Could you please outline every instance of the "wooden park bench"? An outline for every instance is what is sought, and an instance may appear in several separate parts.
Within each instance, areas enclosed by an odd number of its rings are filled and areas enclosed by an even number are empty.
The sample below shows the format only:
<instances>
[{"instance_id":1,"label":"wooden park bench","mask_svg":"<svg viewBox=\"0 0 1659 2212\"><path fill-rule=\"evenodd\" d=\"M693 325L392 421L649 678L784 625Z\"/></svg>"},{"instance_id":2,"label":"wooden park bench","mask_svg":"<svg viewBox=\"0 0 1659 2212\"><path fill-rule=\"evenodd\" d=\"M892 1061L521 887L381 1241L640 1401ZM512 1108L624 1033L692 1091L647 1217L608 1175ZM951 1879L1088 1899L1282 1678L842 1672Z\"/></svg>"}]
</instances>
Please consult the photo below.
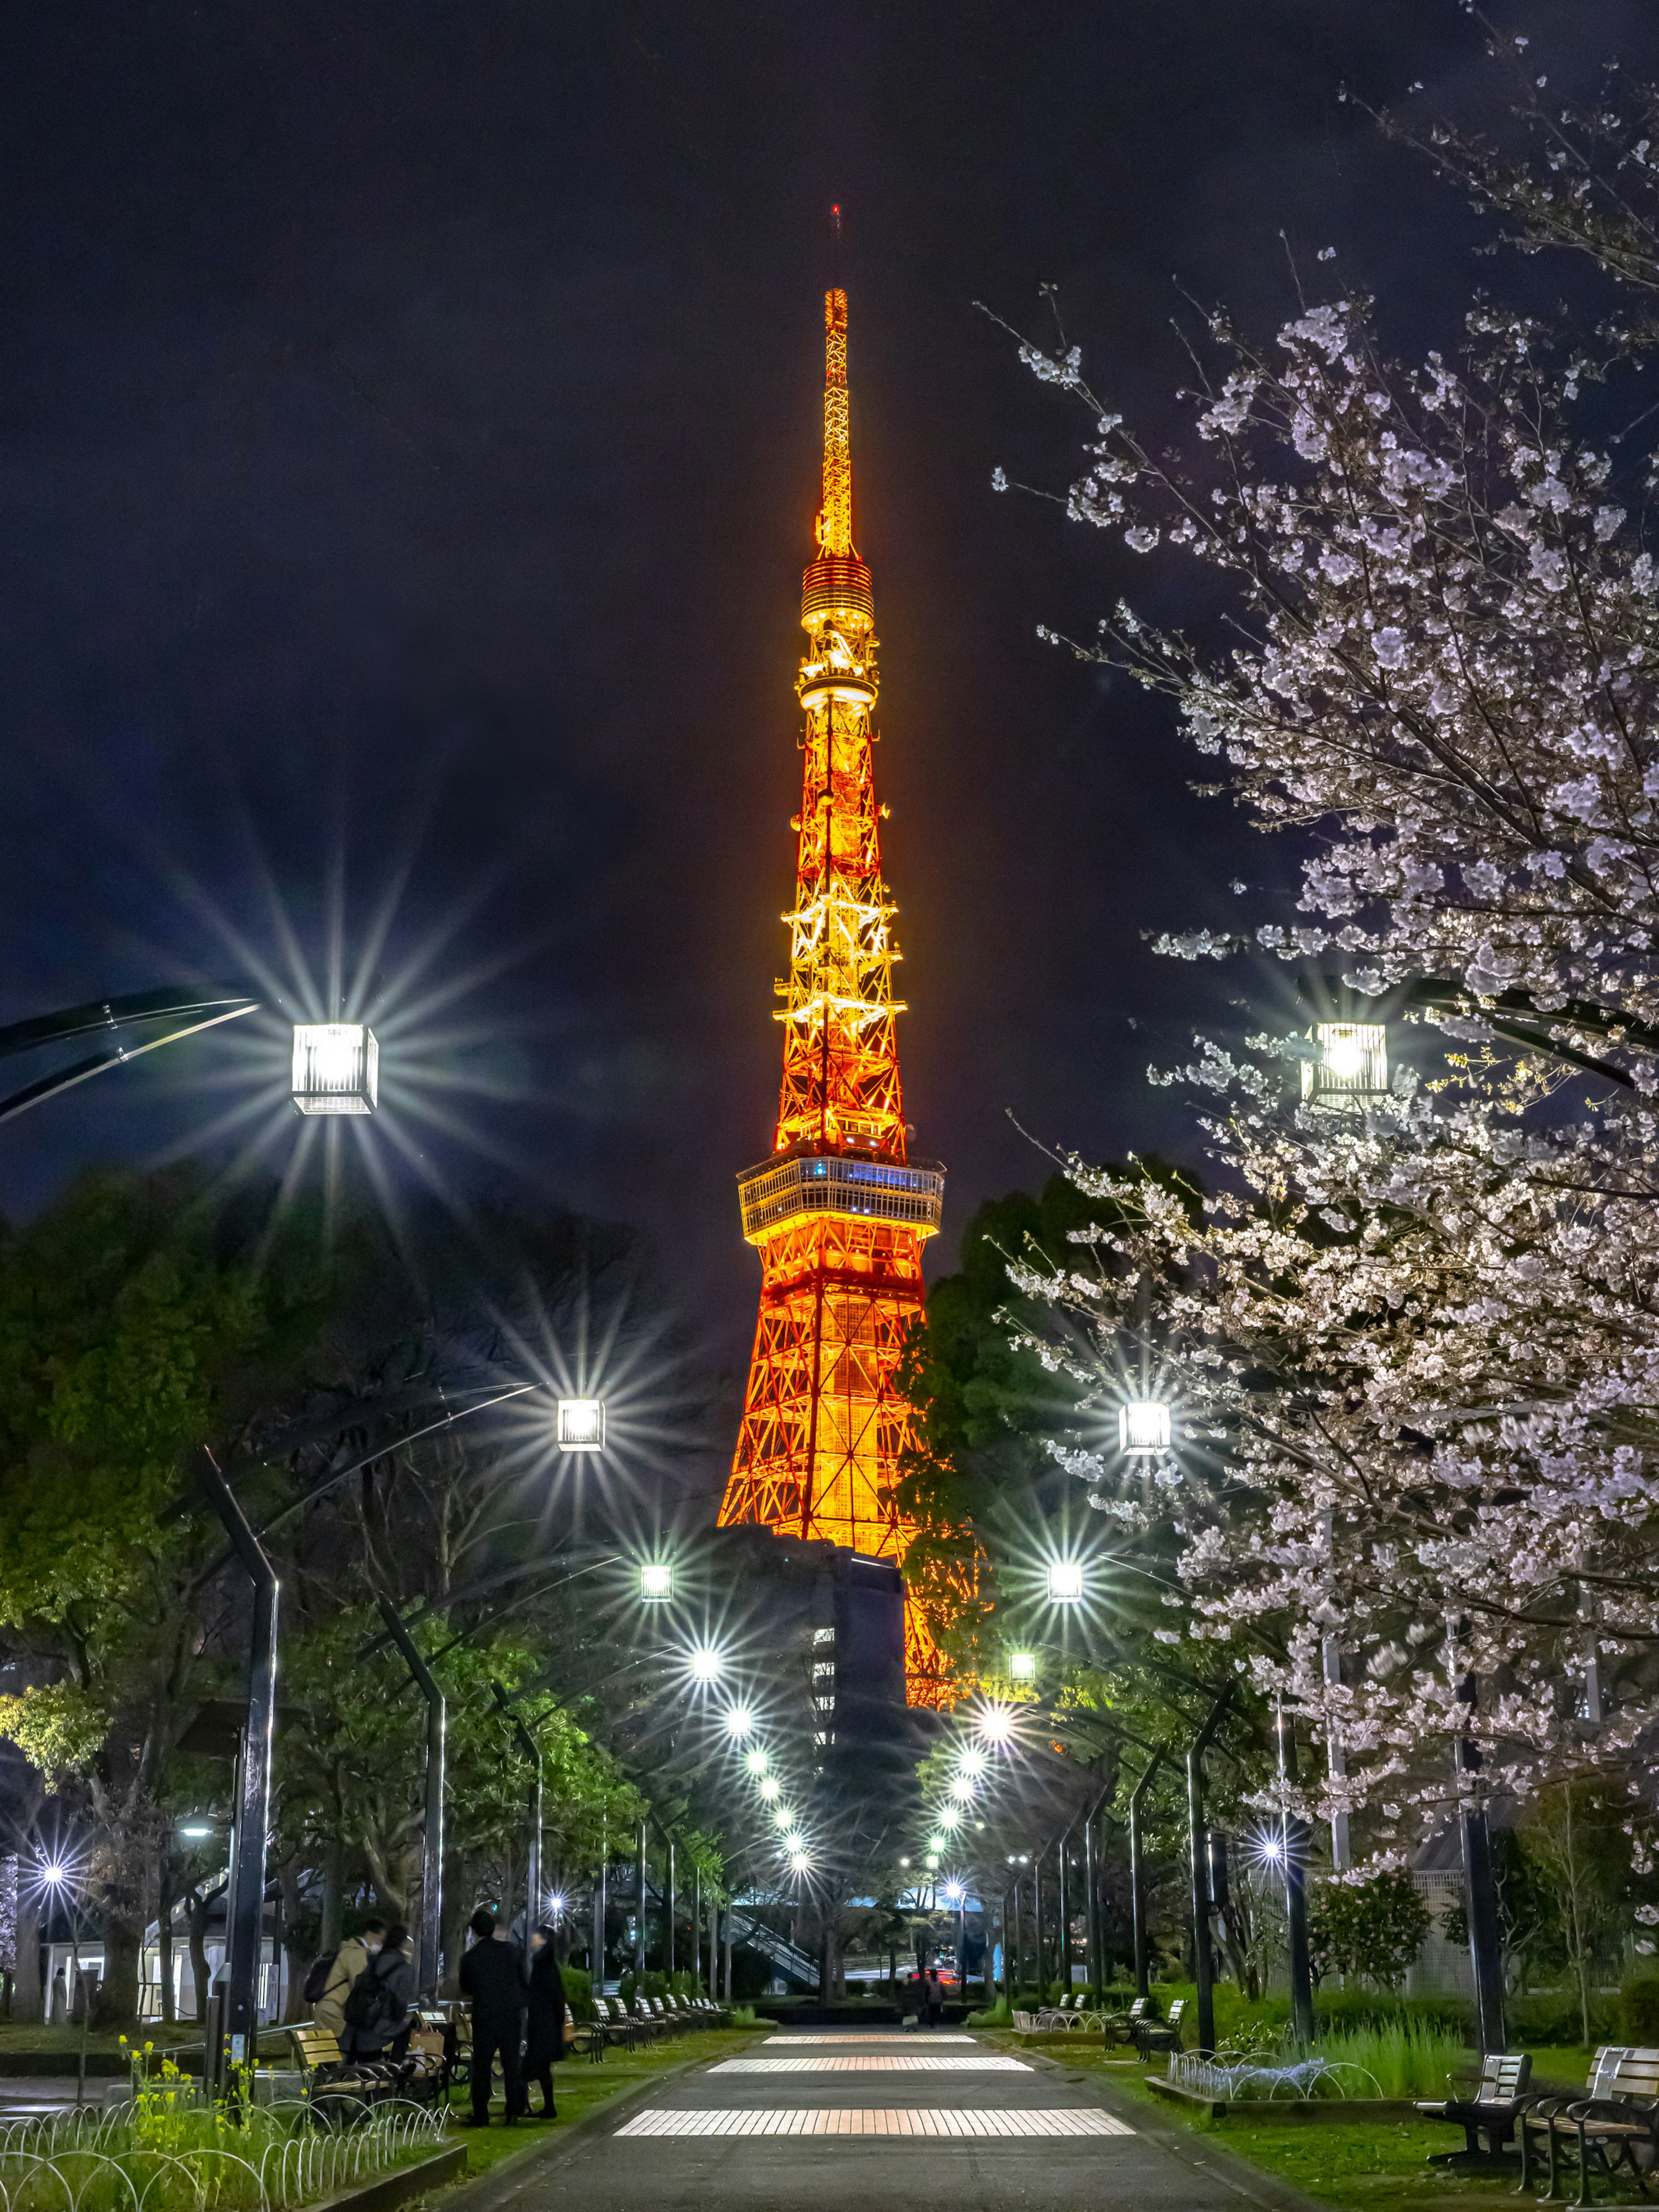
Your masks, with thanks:
<instances>
[{"instance_id":1,"label":"wooden park bench","mask_svg":"<svg viewBox=\"0 0 1659 2212\"><path fill-rule=\"evenodd\" d=\"M1481 2156L1480 2137L1485 2136L1485 2155L1495 2159L1512 2139L1516 2123L1528 2101L1526 2094L1533 2062L1528 2054L1491 2054L1484 2060L1479 2085L1473 2098L1417 2102L1416 2111L1425 2118L1438 2118L1465 2128L1465 2151L1431 2154L1431 2163Z\"/></svg>"},{"instance_id":2,"label":"wooden park bench","mask_svg":"<svg viewBox=\"0 0 1659 2212\"><path fill-rule=\"evenodd\" d=\"M1559 2148L1565 2144L1577 2147L1579 2164L1579 2206L1590 2204L1590 2177L1593 2166L1612 2176L1621 2166L1627 2167L1645 2196L1645 2174L1659 2159L1659 2049L1607 2046L1595 2053L1583 2098L1545 2097L1532 2100L1518 2119L1522 2157L1521 2192L1529 2188L1533 2143L1540 2137L1547 2149L1549 2197L1556 2196Z\"/></svg>"},{"instance_id":3,"label":"wooden park bench","mask_svg":"<svg viewBox=\"0 0 1659 2212\"><path fill-rule=\"evenodd\" d=\"M1157 2052L1180 2052L1182 2049L1181 2024L1187 2000L1178 1998L1172 2002L1166 2020L1159 2020L1151 2009L1150 1999L1138 2015L1133 2005L1131 2008L1131 2039L1143 2057Z\"/></svg>"},{"instance_id":4,"label":"wooden park bench","mask_svg":"<svg viewBox=\"0 0 1659 2212\"><path fill-rule=\"evenodd\" d=\"M572 2008L567 2002L564 2021L564 2047L567 2057L585 2056L592 2063L602 2063L608 2039L598 2021L578 2024Z\"/></svg>"},{"instance_id":5,"label":"wooden park bench","mask_svg":"<svg viewBox=\"0 0 1659 2212\"><path fill-rule=\"evenodd\" d=\"M637 2034L635 2025L618 2002L597 1996L593 2000L594 2026L601 2031L606 2043L620 2043L631 2052L636 2046Z\"/></svg>"}]
</instances>

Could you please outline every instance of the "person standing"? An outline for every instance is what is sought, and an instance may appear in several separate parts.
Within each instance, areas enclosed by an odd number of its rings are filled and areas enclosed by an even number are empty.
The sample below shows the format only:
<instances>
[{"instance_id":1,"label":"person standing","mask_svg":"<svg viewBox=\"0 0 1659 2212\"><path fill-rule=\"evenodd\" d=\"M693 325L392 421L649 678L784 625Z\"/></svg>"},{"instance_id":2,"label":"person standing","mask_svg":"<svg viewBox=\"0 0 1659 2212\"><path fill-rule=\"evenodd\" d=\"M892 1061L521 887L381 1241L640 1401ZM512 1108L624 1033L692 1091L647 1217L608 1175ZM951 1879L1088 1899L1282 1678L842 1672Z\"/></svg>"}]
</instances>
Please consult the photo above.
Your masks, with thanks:
<instances>
[{"instance_id":1,"label":"person standing","mask_svg":"<svg viewBox=\"0 0 1659 2212\"><path fill-rule=\"evenodd\" d=\"M353 1984L344 2007L346 2039L343 2047L348 2058L378 2059L388 2054L399 2055L408 2041L410 2007L415 1994L415 1968L408 1950L408 1930L397 1923L385 1930L380 1948Z\"/></svg>"},{"instance_id":2,"label":"person standing","mask_svg":"<svg viewBox=\"0 0 1659 2212\"><path fill-rule=\"evenodd\" d=\"M483 1906L472 1915L469 1926L475 1940L462 1957L459 1971L460 1992L471 2002L472 2045L470 2065L471 2112L467 2124L481 2126L488 2124L493 2061L499 2055L503 2072L505 2103L504 2124L511 2126L526 2108L520 2063L526 1990L521 1954L517 1947L497 1935L495 1915Z\"/></svg>"},{"instance_id":3,"label":"person standing","mask_svg":"<svg viewBox=\"0 0 1659 2212\"><path fill-rule=\"evenodd\" d=\"M533 2081L541 2087L544 2118L556 2117L551 2067L564 2056L566 1996L551 1929L544 1924L533 1929L529 1939L532 1956L528 1986L527 2028L524 2063L525 2101L528 2112L528 2085Z\"/></svg>"},{"instance_id":4,"label":"person standing","mask_svg":"<svg viewBox=\"0 0 1659 2212\"><path fill-rule=\"evenodd\" d=\"M368 1918L361 1935L344 1940L335 1954L322 1994L313 2002L314 2025L335 2036L344 2051L347 2032L343 2009L351 1988L380 1947L388 1926L385 1919L376 1915Z\"/></svg>"},{"instance_id":5,"label":"person standing","mask_svg":"<svg viewBox=\"0 0 1659 2212\"><path fill-rule=\"evenodd\" d=\"M927 1971L924 1984L924 1997L927 2011L927 2023L932 2028L937 2028L941 2022L944 2005L944 1990L937 1966L931 1964Z\"/></svg>"}]
</instances>

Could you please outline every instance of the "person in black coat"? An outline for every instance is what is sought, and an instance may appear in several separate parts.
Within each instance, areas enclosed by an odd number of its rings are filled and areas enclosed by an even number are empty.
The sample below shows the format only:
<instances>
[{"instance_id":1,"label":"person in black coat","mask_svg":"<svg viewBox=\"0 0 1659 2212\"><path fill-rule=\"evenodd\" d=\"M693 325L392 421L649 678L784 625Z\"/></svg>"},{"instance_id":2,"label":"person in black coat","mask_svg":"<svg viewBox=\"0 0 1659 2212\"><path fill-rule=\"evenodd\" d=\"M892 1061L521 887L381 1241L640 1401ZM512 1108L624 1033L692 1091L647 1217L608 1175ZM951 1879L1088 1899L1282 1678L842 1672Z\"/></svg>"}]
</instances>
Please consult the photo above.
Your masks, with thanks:
<instances>
[{"instance_id":1,"label":"person in black coat","mask_svg":"<svg viewBox=\"0 0 1659 2212\"><path fill-rule=\"evenodd\" d=\"M528 2111L528 2083L538 2083L543 2095L543 2118L556 2117L551 2066L564 2056L566 1995L554 1942L554 1931L544 1924L535 1929L529 1936L532 1958L528 1991L528 2025L524 2064L526 2107Z\"/></svg>"},{"instance_id":2,"label":"person in black coat","mask_svg":"<svg viewBox=\"0 0 1659 2212\"><path fill-rule=\"evenodd\" d=\"M527 2109L520 2066L526 1996L522 1956L517 1946L496 1936L495 1916L482 1907L472 1917L469 1926L476 1940L462 1957L459 1971L460 1991L471 2001L472 2042L470 2072L471 2104L471 2125L487 2125L494 2059L499 2055L503 2070L507 2125L511 2125Z\"/></svg>"}]
</instances>

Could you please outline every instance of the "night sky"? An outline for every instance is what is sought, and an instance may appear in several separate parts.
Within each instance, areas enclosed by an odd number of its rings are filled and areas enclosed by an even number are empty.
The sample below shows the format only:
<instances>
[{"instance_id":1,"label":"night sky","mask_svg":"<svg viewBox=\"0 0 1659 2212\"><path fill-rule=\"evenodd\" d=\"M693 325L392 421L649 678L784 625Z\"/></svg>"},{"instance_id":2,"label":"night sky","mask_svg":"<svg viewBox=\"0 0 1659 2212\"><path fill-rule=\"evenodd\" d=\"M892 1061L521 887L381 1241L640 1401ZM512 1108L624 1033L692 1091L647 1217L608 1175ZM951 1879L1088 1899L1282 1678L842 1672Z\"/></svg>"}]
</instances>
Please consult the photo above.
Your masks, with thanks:
<instances>
[{"instance_id":1,"label":"night sky","mask_svg":"<svg viewBox=\"0 0 1659 2212\"><path fill-rule=\"evenodd\" d=\"M1268 980L1155 959L1142 931L1264 918L1295 857L1185 787L1199 771L1163 708L1036 642L1039 621L1080 634L1124 590L1164 619L1209 613L1188 578L988 486L992 466L1063 487L1083 421L1026 375L975 300L1044 335L1038 284L1052 283L1097 386L1158 435L1184 368L1170 318L1221 298L1259 331L1294 307L1293 277L1373 289L1402 344L1446 339L1472 272L1470 213L1336 93L1387 100L1415 80L1469 117L1493 90L1476 27L1453 0L997 0L997 4L552 4L23 1L0 24L0 689L9 773L0 834L1 1018L159 982L289 967L280 931L323 973L337 866L349 960L382 906L391 919L373 970L389 1108L373 1137L404 1183L426 1171L458 1195L501 1188L640 1222L713 1352L740 1373L759 1276L738 1234L733 1173L768 1149L780 1064L772 998L792 882L798 592L816 501L825 209L846 206L858 541L876 574L888 874L899 903L906 1094L920 1148L949 1164L951 1220L1046 1168L1006 1119L1092 1156L1190 1143L1144 1073ZM0 1131L0 1206L26 1212L88 1158L147 1159L203 1141L256 1048L232 1035L125 1070ZM1650 9L1575 0L1498 15L1569 78L1611 52L1654 67ZM277 1119L267 1155L279 1165L297 1125Z\"/></svg>"}]
</instances>

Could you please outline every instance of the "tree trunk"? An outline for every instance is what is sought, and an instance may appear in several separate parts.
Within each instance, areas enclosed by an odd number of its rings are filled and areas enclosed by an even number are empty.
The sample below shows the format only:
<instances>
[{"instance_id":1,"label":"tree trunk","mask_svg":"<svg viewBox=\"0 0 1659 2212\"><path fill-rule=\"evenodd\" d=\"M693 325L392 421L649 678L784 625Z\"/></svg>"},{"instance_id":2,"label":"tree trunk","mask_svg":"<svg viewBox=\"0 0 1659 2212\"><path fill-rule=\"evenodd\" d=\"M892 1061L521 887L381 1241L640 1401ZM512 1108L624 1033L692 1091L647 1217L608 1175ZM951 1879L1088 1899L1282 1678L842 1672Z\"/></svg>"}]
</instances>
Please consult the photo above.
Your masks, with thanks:
<instances>
[{"instance_id":1,"label":"tree trunk","mask_svg":"<svg viewBox=\"0 0 1659 2212\"><path fill-rule=\"evenodd\" d=\"M343 1939L344 1845L337 1836L329 1840L325 1856L319 1954L337 1949Z\"/></svg>"},{"instance_id":2,"label":"tree trunk","mask_svg":"<svg viewBox=\"0 0 1659 2212\"><path fill-rule=\"evenodd\" d=\"M39 2023L43 2016L43 1996L40 1977L40 1942L39 1899L19 1897L16 1917L16 1979L14 2012L16 2019Z\"/></svg>"},{"instance_id":3,"label":"tree trunk","mask_svg":"<svg viewBox=\"0 0 1659 2212\"><path fill-rule=\"evenodd\" d=\"M207 1917L207 1899L193 1887L187 1894L186 1902L195 2014L198 2022L205 2023L209 2018L209 1978L205 1945Z\"/></svg>"},{"instance_id":4,"label":"tree trunk","mask_svg":"<svg viewBox=\"0 0 1659 2212\"><path fill-rule=\"evenodd\" d=\"M465 1880L465 1862L459 1855L446 1856L443 1873L441 1942L444 1969L440 1994L448 1998L458 1995L459 1963L465 1946L465 1930L471 1909L471 1892Z\"/></svg>"},{"instance_id":5,"label":"tree trunk","mask_svg":"<svg viewBox=\"0 0 1659 2212\"><path fill-rule=\"evenodd\" d=\"M158 1968L161 1992L161 2019L164 2024L174 2024L176 2018L173 1930L173 1879L169 1858L164 1850L159 1869L157 1916L158 1936Z\"/></svg>"},{"instance_id":6,"label":"tree trunk","mask_svg":"<svg viewBox=\"0 0 1659 2212\"><path fill-rule=\"evenodd\" d=\"M302 1996L307 1967L307 1936L302 1923L298 1863L291 1860L284 1862L276 1870L282 1902L283 1947L287 1960L286 1996L283 2016L283 2024L295 2023L309 2015Z\"/></svg>"},{"instance_id":7,"label":"tree trunk","mask_svg":"<svg viewBox=\"0 0 1659 2212\"><path fill-rule=\"evenodd\" d=\"M91 2025L96 2032L127 2028L137 2022L144 1918L129 1909L114 1910L106 1900L104 1911L104 1968Z\"/></svg>"}]
</instances>

